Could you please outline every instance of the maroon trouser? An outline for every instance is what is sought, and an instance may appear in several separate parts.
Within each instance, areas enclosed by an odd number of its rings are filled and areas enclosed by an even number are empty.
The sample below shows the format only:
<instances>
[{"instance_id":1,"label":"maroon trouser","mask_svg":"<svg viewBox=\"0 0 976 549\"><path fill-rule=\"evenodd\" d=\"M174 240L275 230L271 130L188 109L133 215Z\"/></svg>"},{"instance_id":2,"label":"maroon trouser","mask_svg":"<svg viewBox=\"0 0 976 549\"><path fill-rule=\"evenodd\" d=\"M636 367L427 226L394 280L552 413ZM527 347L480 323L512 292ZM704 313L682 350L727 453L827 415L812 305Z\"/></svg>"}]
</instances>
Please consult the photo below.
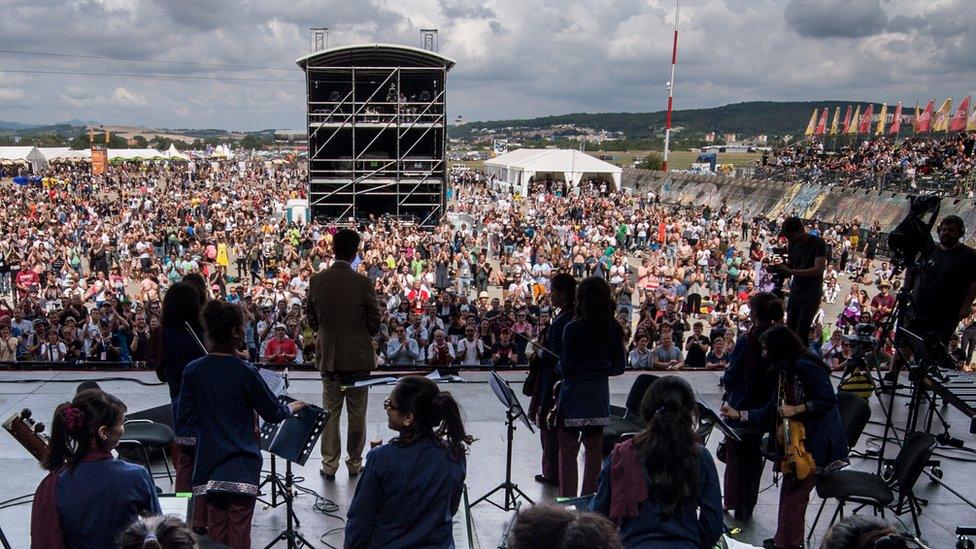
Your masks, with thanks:
<instances>
[{"instance_id":1,"label":"maroon trouser","mask_svg":"<svg viewBox=\"0 0 976 549\"><path fill-rule=\"evenodd\" d=\"M549 480L557 480L559 476L559 445L558 430L549 428L544 426L540 426L539 431L542 449L542 476Z\"/></svg>"},{"instance_id":2,"label":"maroon trouser","mask_svg":"<svg viewBox=\"0 0 976 549\"><path fill-rule=\"evenodd\" d=\"M584 449L584 463L582 487L580 493L584 495L595 493L598 487L598 482L602 461L603 427L599 426L576 427L559 427L558 432L559 454L559 497L577 497L578 479L578 456L581 442Z\"/></svg>"},{"instance_id":3,"label":"maroon trouser","mask_svg":"<svg viewBox=\"0 0 976 549\"><path fill-rule=\"evenodd\" d=\"M724 506L726 510L737 510L741 513L751 513L757 502L759 489L765 462L761 454L762 434L742 433L742 442L738 443L728 438L725 439L725 456L726 466L724 474Z\"/></svg>"},{"instance_id":4,"label":"maroon trouser","mask_svg":"<svg viewBox=\"0 0 976 549\"><path fill-rule=\"evenodd\" d=\"M173 454L173 460L176 473L174 488L174 492L192 492L192 486L191 481L194 468L195 452L195 446L176 444ZM207 511L206 496L204 494L192 496L192 520L190 526L194 529L205 529L207 525Z\"/></svg>"},{"instance_id":5,"label":"maroon trouser","mask_svg":"<svg viewBox=\"0 0 976 549\"><path fill-rule=\"evenodd\" d=\"M797 549L803 547L804 538L805 516L810 494L817 482L817 475L811 475L801 481L792 474L787 474L782 477L777 530L774 539L774 544L777 549Z\"/></svg>"},{"instance_id":6,"label":"maroon trouser","mask_svg":"<svg viewBox=\"0 0 976 549\"><path fill-rule=\"evenodd\" d=\"M208 536L212 541L226 545L234 549L251 549L251 522L255 505L255 497L241 494L209 493L207 497L207 520Z\"/></svg>"}]
</instances>

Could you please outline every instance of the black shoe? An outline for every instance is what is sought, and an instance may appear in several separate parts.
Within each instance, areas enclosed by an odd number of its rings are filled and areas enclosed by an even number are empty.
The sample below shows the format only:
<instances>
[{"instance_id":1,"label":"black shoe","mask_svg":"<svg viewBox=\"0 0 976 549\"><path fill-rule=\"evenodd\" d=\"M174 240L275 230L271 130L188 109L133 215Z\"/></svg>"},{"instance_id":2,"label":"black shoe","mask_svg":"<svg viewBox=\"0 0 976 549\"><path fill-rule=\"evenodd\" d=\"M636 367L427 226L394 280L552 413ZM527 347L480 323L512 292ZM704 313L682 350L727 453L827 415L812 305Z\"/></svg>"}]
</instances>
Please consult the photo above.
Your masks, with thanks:
<instances>
[{"instance_id":1,"label":"black shoe","mask_svg":"<svg viewBox=\"0 0 976 549\"><path fill-rule=\"evenodd\" d=\"M773 538L769 538L764 540L762 545L763 549L776 549L776 547L774 543Z\"/></svg>"},{"instance_id":2,"label":"black shoe","mask_svg":"<svg viewBox=\"0 0 976 549\"><path fill-rule=\"evenodd\" d=\"M348 475L350 478L354 478L356 477L360 474L361 470L354 470L356 471L350 470L348 474Z\"/></svg>"},{"instance_id":3,"label":"black shoe","mask_svg":"<svg viewBox=\"0 0 976 549\"><path fill-rule=\"evenodd\" d=\"M324 477L326 480L333 481L335 480L336 476L335 474L330 474L320 469L320 475Z\"/></svg>"},{"instance_id":4,"label":"black shoe","mask_svg":"<svg viewBox=\"0 0 976 549\"><path fill-rule=\"evenodd\" d=\"M753 513L751 509L747 510L743 509L743 510L736 509L733 514L734 520L741 522L745 522L751 520Z\"/></svg>"},{"instance_id":5,"label":"black shoe","mask_svg":"<svg viewBox=\"0 0 976 549\"><path fill-rule=\"evenodd\" d=\"M558 480L548 478L540 474L536 474L534 478L535 478L536 482L553 486L558 486Z\"/></svg>"}]
</instances>

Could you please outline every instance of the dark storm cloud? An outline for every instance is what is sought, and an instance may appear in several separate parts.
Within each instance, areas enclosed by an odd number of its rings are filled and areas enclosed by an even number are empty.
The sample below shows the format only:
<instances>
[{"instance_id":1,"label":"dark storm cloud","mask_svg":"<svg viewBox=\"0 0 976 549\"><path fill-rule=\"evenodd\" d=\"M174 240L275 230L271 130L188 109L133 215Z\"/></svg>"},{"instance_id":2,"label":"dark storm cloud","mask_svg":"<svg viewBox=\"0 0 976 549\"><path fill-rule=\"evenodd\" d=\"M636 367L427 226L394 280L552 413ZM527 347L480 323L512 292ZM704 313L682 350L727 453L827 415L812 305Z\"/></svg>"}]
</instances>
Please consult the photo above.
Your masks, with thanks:
<instances>
[{"instance_id":1,"label":"dark storm cloud","mask_svg":"<svg viewBox=\"0 0 976 549\"><path fill-rule=\"evenodd\" d=\"M883 30L887 23L887 16L879 0L790 0L783 13L787 24L791 29L804 36L814 38L844 37L849 38L857 38L871 36Z\"/></svg>"}]
</instances>

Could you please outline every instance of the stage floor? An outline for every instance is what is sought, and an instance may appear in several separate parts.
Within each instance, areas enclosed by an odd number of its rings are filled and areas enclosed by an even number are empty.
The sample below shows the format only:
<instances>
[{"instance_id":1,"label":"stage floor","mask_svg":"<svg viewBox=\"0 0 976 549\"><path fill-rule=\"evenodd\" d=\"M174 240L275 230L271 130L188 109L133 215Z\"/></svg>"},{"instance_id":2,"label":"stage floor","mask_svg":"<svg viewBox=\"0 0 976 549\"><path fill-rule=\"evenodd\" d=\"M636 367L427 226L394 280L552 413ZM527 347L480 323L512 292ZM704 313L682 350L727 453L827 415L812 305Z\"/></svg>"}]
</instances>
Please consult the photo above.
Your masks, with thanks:
<instances>
[{"instance_id":1,"label":"stage floor","mask_svg":"<svg viewBox=\"0 0 976 549\"><path fill-rule=\"evenodd\" d=\"M38 420L48 423L55 406L73 396L77 383L84 379L122 378L100 382L103 389L121 398L133 412L168 403L165 387L140 385L133 380L149 383L157 381L152 373L84 372L48 372L0 372L0 419L4 420L23 408L30 408ZM463 405L468 431L477 438L468 458L468 490L472 501L503 481L505 473L505 443L504 410L487 385L485 373L472 373L462 376L470 382L445 385ZM953 547L955 526L976 523L976 512L954 495L923 475L916 487L916 494L929 500L920 517L923 536L932 547ZM44 474L35 461L9 434L0 432L0 501L33 492ZM537 437L520 426L515 435L514 481L535 501L552 501L556 489L535 483L533 477L539 470L541 451ZM757 509L751 522L738 525L727 514L726 523L741 528L738 540L758 545L775 532L779 487L772 487L772 472L767 465ZM300 484L339 504L338 516L344 517L355 490L355 481L341 468L334 483L319 477L317 452L306 466L294 471L305 478ZM341 520L324 516L313 510L314 497L303 494L295 500L304 536L321 547L342 545ZM485 503L472 508L476 546L488 548L497 546L508 514ZM30 505L23 505L0 510L0 524L13 547L28 547ZM253 545L260 548L270 542L285 525L285 508L265 509L260 502L254 516ZM976 464L943 458L944 481L970 500L976 500L976 486L969 475L976 473ZM382 403L392 387L385 386L370 389L367 439L389 440L394 433L388 429ZM688 379L704 401L717 409L721 393L716 372L688 372L679 374ZM294 397L321 404L321 383L312 373L304 373L292 381L290 394ZM947 409L952 435L965 441L969 448L976 448L976 436L969 434L969 420L953 409ZM611 379L611 401L622 405L636 374L630 373ZM828 504L810 547L817 547L835 506ZM160 461L154 467L157 485L166 493L172 490ZM811 525L821 501L813 494L806 522ZM870 424L857 449L864 450L869 433L880 434L882 426ZM857 459L852 463L855 469L874 471L876 462ZM518 394L524 374L510 373L503 376L513 382ZM949 455L966 459L976 458L976 454L942 450ZM713 453L722 436L717 431L707 443ZM879 402L872 398L873 419L882 418ZM903 399L895 407L897 417L904 417L905 408ZM910 514L900 518L911 528ZM321 534L333 530L319 541Z\"/></svg>"}]
</instances>

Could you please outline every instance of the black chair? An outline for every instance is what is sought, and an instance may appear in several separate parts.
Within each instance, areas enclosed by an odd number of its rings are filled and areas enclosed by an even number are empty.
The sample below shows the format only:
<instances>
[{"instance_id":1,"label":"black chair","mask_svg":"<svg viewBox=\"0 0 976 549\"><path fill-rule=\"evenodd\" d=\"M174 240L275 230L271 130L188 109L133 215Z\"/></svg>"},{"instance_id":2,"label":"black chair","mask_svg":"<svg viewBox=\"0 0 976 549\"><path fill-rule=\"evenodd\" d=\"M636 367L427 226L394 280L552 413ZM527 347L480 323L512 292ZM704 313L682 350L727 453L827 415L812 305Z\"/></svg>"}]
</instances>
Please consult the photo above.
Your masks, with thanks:
<instances>
[{"instance_id":1,"label":"black chair","mask_svg":"<svg viewBox=\"0 0 976 549\"><path fill-rule=\"evenodd\" d=\"M840 416L847 435L849 451L853 451L864 429L869 421L872 414L869 404L866 399L848 391L837 391L837 403Z\"/></svg>"},{"instance_id":2,"label":"black chair","mask_svg":"<svg viewBox=\"0 0 976 549\"><path fill-rule=\"evenodd\" d=\"M625 407L611 405L609 423L603 430L603 455L608 456L624 434L642 431L646 426L640 415L640 405L643 398L648 389L659 376L651 374L639 374L635 380L629 392Z\"/></svg>"},{"instance_id":3,"label":"black chair","mask_svg":"<svg viewBox=\"0 0 976 549\"><path fill-rule=\"evenodd\" d=\"M825 500L829 498L838 499L838 505L830 521L831 526L839 516L843 518L845 503L850 502L860 505L853 512L866 506L872 506L884 519L885 509L891 509L897 516L906 513L905 504L911 514L917 535L921 536L918 520L920 505L912 490L936 446L936 440L933 435L923 432L915 432L908 436L895 459L891 477L886 479L874 473L851 470L836 471L820 480L816 487L818 496ZM823 503L808 534L808 541L812 534L823 510Z\"/></svg>"},{"instance_id":4,"label":"black chair","mask_svg":"<svg viewBox=\"0 0 976 549\"><path fill-rule=\"evenodd\" d=\"M168 426L145 419L127 420L124 424L125 432L118 445L120 450L130 449L135 450L140 450L147 469L152 477L151 459L149 451L157 448L161 451L168 478L173 482L173 477L165 451L175 442L175 436L173 430Z\"/></svg>"}]
</instances>

